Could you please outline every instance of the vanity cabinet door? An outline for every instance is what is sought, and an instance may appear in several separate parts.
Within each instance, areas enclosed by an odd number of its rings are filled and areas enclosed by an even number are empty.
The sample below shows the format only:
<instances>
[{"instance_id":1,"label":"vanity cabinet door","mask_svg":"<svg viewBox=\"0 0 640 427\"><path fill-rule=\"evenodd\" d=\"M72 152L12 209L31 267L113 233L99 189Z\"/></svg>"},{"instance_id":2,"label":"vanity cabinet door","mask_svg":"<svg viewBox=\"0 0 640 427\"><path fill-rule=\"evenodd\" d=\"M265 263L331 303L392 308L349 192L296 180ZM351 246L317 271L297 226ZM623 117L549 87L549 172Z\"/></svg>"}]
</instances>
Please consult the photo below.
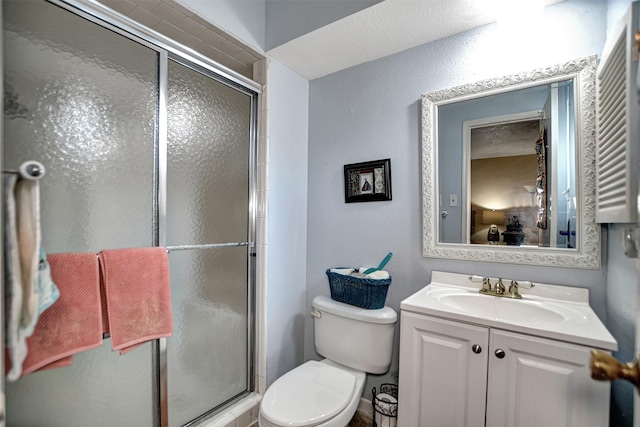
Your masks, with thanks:
<instances>
[{"instance_id":1,"label":"vanity cabinet door","mask_svg":"<svg viewBox=\"0 0 640 427\"><path fill-rule=\"evenodd\" d=\"M576 427L601 427L609 424L609 383L598 382L591 379L589 370L590 348L556 341L495 330L491 330L490 341L487 412L487 426L496 427L528 426L543 427L557 426Z\"/></svg>"},{"instance_id":2,"label":"vanity cabinet door","mask_svg":"<svg viewBox=\"0 0 640 427\"><path fill-rule=\"evenodd\" d=\"M398 412L398 426L403 427L439 427L448 426L471 427L481 427L485 425L485 416L487 365L489 336L488 328L405 312L401 312L401 330Z\"/></svg>"}]
</instances>

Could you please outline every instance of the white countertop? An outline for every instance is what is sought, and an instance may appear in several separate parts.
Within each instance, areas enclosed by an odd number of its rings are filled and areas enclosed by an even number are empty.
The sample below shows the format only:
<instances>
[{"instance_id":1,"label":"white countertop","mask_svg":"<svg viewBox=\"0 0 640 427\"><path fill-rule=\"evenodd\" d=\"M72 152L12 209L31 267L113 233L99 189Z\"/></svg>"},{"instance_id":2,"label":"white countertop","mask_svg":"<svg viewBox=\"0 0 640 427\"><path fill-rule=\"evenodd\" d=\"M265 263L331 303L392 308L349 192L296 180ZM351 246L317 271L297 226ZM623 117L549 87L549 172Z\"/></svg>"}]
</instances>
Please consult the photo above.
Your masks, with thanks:
<instances>
[{"instance_id":1,"label":"white countertop","mask_svg":"<svg viewBox=\"0 0 640 427\"><path fill-rule=\"evenodd\" d=\"M597 316L588 303L588 289L546 284L537 284L531 289L518 289L523 299L518 300L479 294L482 283L470 281L468 275L433 271L431 283L427 286L401 302L401 310L444 318L578 344L613 351L617 350L617 342ZM444 302L451 294L475 305L467 308L457 304L449 304ZM518 312L526 313L527 309L552 314L548 319L544 316L538 319L535 315L523 316ZM503 280L505 286L509 288L509 280ZM497 278L491 278L491 284L497 283Z\"/></svg>"}]
</instances>

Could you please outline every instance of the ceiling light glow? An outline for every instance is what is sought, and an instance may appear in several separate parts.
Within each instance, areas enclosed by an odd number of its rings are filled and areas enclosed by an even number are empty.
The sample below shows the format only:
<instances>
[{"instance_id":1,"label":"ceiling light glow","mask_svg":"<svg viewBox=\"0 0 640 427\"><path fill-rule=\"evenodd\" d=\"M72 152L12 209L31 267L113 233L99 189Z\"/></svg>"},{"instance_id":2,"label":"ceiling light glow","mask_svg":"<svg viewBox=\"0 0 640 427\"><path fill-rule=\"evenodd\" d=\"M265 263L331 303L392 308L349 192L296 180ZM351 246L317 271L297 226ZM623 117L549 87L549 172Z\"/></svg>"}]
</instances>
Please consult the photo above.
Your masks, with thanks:
<instances>
[{"instance_id":1,"label":"ceiling light glow","mask_svg":"<svg viewBox=\"0 0 640 427\"><path fill-rule=\"evenodd\" d=\"M542 18L544 7L544 0L498 0L495 2L497 9L496 15L499 27L518 28L526 27L535 24L536 20Z\"/></svg>"}]
</instances>

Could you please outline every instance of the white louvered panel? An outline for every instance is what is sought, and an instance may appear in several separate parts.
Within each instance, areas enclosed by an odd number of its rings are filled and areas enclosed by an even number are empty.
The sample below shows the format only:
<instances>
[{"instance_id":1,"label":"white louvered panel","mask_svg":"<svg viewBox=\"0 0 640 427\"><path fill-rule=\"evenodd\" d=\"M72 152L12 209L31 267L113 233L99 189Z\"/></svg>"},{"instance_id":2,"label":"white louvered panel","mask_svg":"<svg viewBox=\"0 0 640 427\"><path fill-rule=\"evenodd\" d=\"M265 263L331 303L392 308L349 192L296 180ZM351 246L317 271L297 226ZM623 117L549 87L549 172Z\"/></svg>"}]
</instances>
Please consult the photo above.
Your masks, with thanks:
<instances>
[{"instance_id":1,"label":"white louvered panel","mask_svg":"<svg viewBox=\"0 0 640 427\"><path fill-rule=\"evenodd\" d=\"M598 223L631 222L636 221L636 188L631 185L631 162L634 156L630 154L634 127L630 125L631 116L638 108L633 108L630 98L635 87L631 83L636 74L631 72L630 29L631 21L628 19L619 25L617 33L613 30L614 42L604 55L597 72L597 134L596 171L596 219Z\"/></svg>"}]
</instances>

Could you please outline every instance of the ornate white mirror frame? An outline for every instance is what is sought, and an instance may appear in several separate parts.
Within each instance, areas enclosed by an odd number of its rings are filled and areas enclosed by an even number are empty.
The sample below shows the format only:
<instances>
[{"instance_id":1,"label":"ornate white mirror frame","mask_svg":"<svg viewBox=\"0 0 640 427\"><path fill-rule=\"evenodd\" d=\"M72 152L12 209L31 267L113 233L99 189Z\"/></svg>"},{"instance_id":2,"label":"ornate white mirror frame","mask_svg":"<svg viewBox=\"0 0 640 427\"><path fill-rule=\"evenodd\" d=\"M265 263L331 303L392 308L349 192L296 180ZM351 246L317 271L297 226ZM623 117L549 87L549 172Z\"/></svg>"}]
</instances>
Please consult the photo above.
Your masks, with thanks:
<instances>
[{"instance_id":1,"label":"ornate white mirror frame","mask_svg":"<svg viewBox=\"0 0 640 427\"><path fill-rule=\"evenodd\" d=\"M600 227L595 222L595 122L596 91L595 86L596 55L549 67L482 81L437 91L422 96L422 179L423 213L423 257L432 257L478 261L595 269L600 267ZM440 217L438 171L438 107L447 104L573 78L575 91L576 169L576 195L578 212L576 224L579 238L575 249L494 245L478 245L438 242Z\"/></svg>"}]
</instances>

